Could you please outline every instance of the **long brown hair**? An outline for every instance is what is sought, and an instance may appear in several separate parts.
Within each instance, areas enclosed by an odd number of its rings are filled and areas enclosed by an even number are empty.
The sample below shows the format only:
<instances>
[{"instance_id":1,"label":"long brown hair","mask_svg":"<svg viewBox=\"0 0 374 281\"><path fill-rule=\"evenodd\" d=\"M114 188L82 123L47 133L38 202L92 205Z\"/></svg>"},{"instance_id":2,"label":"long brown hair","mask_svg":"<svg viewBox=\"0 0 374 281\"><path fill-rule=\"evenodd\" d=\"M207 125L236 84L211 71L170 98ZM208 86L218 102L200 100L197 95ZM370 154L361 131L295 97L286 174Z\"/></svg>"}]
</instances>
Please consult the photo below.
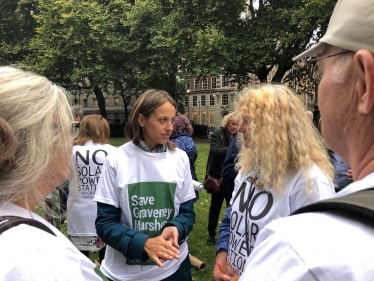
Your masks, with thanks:
<instances>
[{"instance_id":1,"label":"long brown hair","mask_svg":"<svg viewBox=\"0 0 374 281\"><path fill-rule=\"evenodd\" d=\"M92 114L90 115L86 115L82 120L80 124L80 129L78 137L75 143L79 145L83 145L90 140L94 142L94 143L107 144L109 143L110 132L110 128L107 120L100 115L96 114Z\"/></svg>"}]
</instances>

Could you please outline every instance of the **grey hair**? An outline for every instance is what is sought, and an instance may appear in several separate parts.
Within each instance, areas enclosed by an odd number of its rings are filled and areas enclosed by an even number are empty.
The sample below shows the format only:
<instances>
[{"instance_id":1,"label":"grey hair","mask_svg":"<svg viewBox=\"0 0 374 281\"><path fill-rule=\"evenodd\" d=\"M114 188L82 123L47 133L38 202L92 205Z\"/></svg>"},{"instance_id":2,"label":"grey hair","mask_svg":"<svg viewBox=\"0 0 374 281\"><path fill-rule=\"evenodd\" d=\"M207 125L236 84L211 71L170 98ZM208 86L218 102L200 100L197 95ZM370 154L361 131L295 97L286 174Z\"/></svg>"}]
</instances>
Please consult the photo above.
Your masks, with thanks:
<instances>
[{"instance_id":1,"label":"grey hair","mask_svg":"<svg viewBox=\"0 0 374 281\"><path fill-rule=\"evenodd\" d=\"M333 83L340 84L344 82L348 74L352 71L353 61L353 53L346 53L348 54L344 54L340 55L333 67L333 75L331 79L332 84ZM344 51L343 49L340 51Z\"/></svg>"},{"instance_id":2,"label":"grey hair","mask_svg":"<svg viewBox=\"0 0 374 281\"><path fill-rule=\"evenodd\" d=\"M43 200L42 194L39 190L43 184L51 184L56 182L56 175L52 171L64 168L56 159L62 155L68 157L71 153L71 142L70 129L72 118L70 107L64 90L51 82L47 78L12 67L0 67L0 130L1 134L0 143L0 199L1 203L14 202L22 202L24 206L29 206L29 198L39 201Z\"/></svg>"},{"instance_id":3,"label":"grey hair","mask_svg":"<svg viewBox=\"0 0 374 281\"><path fill-rule=\"evenodd\" d=\"M83 117L83 108L79 105L75 105L71 107L72 114L74 119L75 119L79 116L82 121Z\"/></svg>"}]
</instances>

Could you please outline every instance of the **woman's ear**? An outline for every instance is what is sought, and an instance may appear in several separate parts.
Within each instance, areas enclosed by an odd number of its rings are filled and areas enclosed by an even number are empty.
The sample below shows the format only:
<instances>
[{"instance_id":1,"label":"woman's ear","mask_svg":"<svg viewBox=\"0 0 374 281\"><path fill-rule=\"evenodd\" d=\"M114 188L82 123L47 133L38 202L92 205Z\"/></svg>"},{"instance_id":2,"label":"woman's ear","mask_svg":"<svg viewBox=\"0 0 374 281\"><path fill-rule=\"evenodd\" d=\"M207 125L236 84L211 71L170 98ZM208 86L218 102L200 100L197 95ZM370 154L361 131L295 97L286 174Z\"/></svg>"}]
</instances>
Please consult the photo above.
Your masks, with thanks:
<instances>
[{"instance_id":1,"label":"woman's ear","mask_svg":"<svg viewBox=\"0 0 374 281\"><path fill-rule=\"evenodd\" d=\"M144 127L144 123L145 117L141 114L139 112L138 119L138 123L140 127Z\"/></svg>"}]
</instances>

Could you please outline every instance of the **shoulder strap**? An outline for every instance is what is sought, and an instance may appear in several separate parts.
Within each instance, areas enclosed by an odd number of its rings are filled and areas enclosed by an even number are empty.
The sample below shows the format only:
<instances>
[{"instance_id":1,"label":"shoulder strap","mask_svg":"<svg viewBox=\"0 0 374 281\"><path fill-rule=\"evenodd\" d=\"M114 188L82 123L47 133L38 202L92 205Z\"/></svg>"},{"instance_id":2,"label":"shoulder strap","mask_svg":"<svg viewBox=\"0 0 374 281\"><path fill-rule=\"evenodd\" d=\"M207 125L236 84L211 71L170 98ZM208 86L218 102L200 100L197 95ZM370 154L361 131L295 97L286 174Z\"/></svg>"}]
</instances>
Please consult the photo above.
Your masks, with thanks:
<instances>
[{"instance_id":1,"label":"shoulder strap","mask_svg":"<svg viewBox=\"0 0 374 281\"><path fill-rule=\"evenodd\" d=\"M354 216L360 219L366 220L370 224L374 226L374 189L368 189L357 192L341 197L324 200L301 208L296 211L291 215L293 215L310 212L329 211L336 211L342 214L349 214Z\"/></svg>"},{"instance_id":2,"label":"shoulder strap","mask_svg":"<svg viewBox=\"0 0 374 281\"><path fill-rule=\"evenodd\" d=\"M52 235L56 236L56 235L52 230L42 223L38 221L33 219L20 217L16 216L3 216L1 217L0 218L0 234L1 234L5 231L11 228L21 224L26 224L42 230L51 234Z\"/></svg>"}]
</instances>

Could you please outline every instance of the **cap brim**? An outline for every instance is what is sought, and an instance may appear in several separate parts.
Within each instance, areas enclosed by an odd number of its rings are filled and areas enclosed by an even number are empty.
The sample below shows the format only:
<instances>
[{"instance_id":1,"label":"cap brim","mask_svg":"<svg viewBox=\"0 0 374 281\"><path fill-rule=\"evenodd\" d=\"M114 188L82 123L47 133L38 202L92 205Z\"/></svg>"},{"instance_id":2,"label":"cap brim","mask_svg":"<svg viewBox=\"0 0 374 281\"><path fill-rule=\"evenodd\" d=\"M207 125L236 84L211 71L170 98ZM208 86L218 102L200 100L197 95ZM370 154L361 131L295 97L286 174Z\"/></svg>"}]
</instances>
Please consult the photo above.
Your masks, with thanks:
<instances>
[{"instance_id":1,"label":"cap brim","mask_svg":"<svg viewBox=\"0 0 374 281\"><path fill-rule=\"evenodd\" d=\"M307 57L312 57L317 55L323 52L323 50L326 44L322 42L319 42L319 43L297 56L292 59L294 61Z\"/></svg>"}]
</instances>

